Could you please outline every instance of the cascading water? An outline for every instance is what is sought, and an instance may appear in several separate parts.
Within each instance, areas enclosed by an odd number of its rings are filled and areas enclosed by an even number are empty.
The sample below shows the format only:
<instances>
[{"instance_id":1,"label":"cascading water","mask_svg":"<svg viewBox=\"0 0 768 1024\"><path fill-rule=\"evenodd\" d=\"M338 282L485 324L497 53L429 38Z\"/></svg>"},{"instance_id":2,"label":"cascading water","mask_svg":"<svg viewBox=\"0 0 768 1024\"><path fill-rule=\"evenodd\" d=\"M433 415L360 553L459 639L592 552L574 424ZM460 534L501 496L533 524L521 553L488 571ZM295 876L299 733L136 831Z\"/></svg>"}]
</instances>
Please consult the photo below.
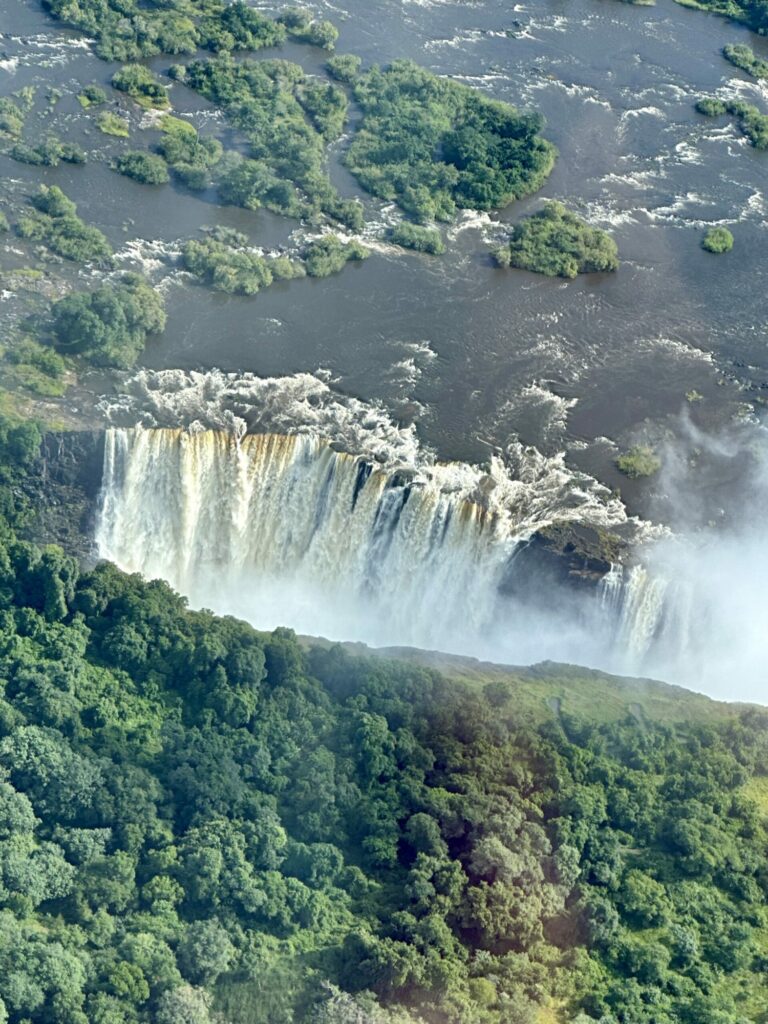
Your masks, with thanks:
<instances>
[{"instance_id":1,"label":"cascading water","mask_svg":"<svg viewBox=\"0 0 768 1024\"><path fill-rule=\"evenodd\" d=\"M289 623L301 631L364 639L376 643L408 643L455 648L457 635L476 639L496 624L498 588L517 541L492 513L442 488L439 476L413 479L335 450L315 437L267 434L242 436L212 431L113 429L107 433L102 508L97 540L100 553L126 569L166 579L194 602L245 615L263 627Z\"/></svg>"},{"instance_id":2,"label":"cascading water","mask_svg":"<svg viewBox=\"0 0 768 1024\"><path fill-rule=\"evenodd\" d=\"M614 642L617 658L623 657L628 667L642 665L663 627L667 581L651 575L643 565L638 564L628 568L616 563L601 581L599 589L600 601L614 625Z\"/></svg>"},{"instance_id":3,"label":"cascading water","mask_svg":"<svg viewBox=\"0 0 768 1024\"><path fill-rule=\"evenodd\" d=\"M591 478L565 467L561 456L548 457L519 445L491 458L487 469L460 463L440 463L418 444L413 428L398 428L381 409L335 395L322 381L306 376L268 380L212 374L154 374L144 371L129 383L112 419L143 420L147 426L110 428L107 432L101 509L97 537L99 553L127 570L165 579L197 605L242 616L263 629L287 624L301 632L380 645L411 645L522 663L547 657L617 667L616 650L638 660L655 633L654 617L661 611L639 572L607 582L592 598L562 585L542 595L528 563L513 557L534 532L556 521L633 528L621 504Z\"/></svg>"}]
</instances>

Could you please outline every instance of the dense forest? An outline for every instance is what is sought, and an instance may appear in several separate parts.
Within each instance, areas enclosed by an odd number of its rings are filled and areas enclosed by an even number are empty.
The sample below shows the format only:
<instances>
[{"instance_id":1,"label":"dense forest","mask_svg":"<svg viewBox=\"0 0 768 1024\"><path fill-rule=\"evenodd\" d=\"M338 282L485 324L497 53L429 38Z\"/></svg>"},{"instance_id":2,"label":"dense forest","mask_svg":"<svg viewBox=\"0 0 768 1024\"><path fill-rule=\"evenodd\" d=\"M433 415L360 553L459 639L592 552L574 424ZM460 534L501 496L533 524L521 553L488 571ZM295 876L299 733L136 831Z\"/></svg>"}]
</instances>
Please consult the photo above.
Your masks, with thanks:
<instances>
[{"instance_id":1,"label":"dense forest","mask_svg":"<svg viewBox=\"0 0 768 1024\"><path fill-rule=\"evenodd\" d=\"M540 706L534 714L508 680L466 686L413 664L351 656L339 647L305 647L288 629L261 634L244 623L188 608L165 584L125 575L106 563L84 572L64 551L18 539L32 521L23 497L38 470L39 431L6 418L0 424L2 539L0 546L0 1018L14 1024L204 1024L218 1020L238 1024L388 1024L523 1024L558 1021L611 1024L747 1024L768 1014L766 902L767 713L747 708L667 725L642 711L643 690L614 718L598 696L588 717L563 700L545 703L547 673L540 674Z\"/></svg>"},{"instance_id":2,"label":"dense forest","mask_svg":"<svg viewBox=\"0 0 768 1024\"><path fill-rule=\"evenodd\" d=\"M615 707L618 682L591 680L580 702L557 689L555 667L544 667L523 693L514 678L460 682L430 668L301 641L289 629L260 633L241 621L191 609L169 587L102 564L85 566L37 536L35 505L46 495L39 425L0 413L0 1024L697 1024L765 1024L768 1018L768 713L750 707L665 719L648 711L641 683ZM135 62L159 54L175 55L171 77L219 107L242 139L230 150L177 117L158 118L155 149L126 149L113 158L113 170L151 188L173 181L194 192L215 186L222 203L360 230L363 204L341 196L327 174L327 147L341 139L353 103L361 116L343 159L363 189L398 205L408 219L386 232L391 243L437 256L445 245L432 220L449 221L460 208L497 208L540 187L556 159L539 119L404 61L364 70L354 55L328 57L328 82L285 60L232 57L295 40L332 50L338 33L330 23L293 9L273 19L236 0L48 0L51 15L93 37L100 58L127 63L111 79L112 87L144 108L167 109L169 84ZM139 275L125 274L48 301L39 336L22 336L8 358L16 381L55 395L71 362L129 368L167 321L161 294ZM359 241L325 233L291 255L264 255L236 232L217 229L182 243L182 265L199 283L228 294L252 295L276 281L327 276L368 255ZM614 242L554 203L515 228L502 261L553 275L616 268ZM42 187L0 228L69 265L112 266L112 244L60 189ZM53 136L24 140L31 96L0 98L0 131L15 161L47 167L84 162L87 153ZM734 117L755 148L768 146L768 118L746 103L704 99L700 112ZM102 107L108 95L100 86L82 85L81 103L102 133L128 139L131 120ZM703 0L702 5L768 31L767 0ZM652 449L636 447L616 460L627 476L653 476L661 464ZM738 67L761 70L739 50Z\"/></svg>"}]
</instances>

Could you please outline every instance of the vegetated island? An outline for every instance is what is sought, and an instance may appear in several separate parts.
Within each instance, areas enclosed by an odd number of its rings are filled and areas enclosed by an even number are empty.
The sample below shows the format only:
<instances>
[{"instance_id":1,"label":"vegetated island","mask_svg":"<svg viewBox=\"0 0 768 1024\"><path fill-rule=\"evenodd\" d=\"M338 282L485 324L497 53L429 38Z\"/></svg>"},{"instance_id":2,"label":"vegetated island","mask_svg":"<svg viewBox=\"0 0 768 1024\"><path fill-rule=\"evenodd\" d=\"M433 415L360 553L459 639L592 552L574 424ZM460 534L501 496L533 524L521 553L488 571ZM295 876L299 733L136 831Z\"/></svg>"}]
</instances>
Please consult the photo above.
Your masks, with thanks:
<instances>
[{"instance_id":1,"label":"vegetated island","mask_svg":"<svg viewBox=\"0 0 768 1024\"><path fill-rule=\"evenodd\" d=\"M759 150L768 149L768 115L762 114L758 108L741 100L722 100L716 97L701 97L696 104L696 111L711 118L728 114L734 117L739 125L742 132L747 138L753 147Z\"/></svg>"},{"instance_id":2,"label":"vegetated island","mask_svg":"<svg viewBox=\"0 0 768 1024\"><path fill-rule=\"evenodd\" d=\"M536 113L521 113L508 104L489 99L466 85L439 77L407 60L396 61L385 69L375 67L352 78L352 94L365 115L344 158L347 166L366 190L383 199L392 200L419 222L452 219L459 208L487 210L504 206L539 189L554 166L556 149L540 135L544 120Z\"/></svg>"},{"instance_id":3,"label":"vegetated island","mask_svg":"<svg viewBox=\"0 0 768 1024\"><path fill-rule=\"evenodd\" d=\"M50 484L37 426L2 415L0 430L0 1015L13 1024L275 1024L468 1024L624 1021L642 1024L733 1024L762 1019L768 1008L765 972L768 712L727 706L670 687L547 664L528 671L458 666L463 682L410 662L352 656L337 645L301 645L290 630L260 633L242 622L189 608L168 586L102 565L86 570L60 548L23 540Z\"/></svg>"},{"instance_id":4,"label":"vegetated island","mask_svg":"<svg viewBox=\"0 0 768 1024\"><path fill-rule=\"evenodd\" d=\"M652 446L646 445L636 445L618 456L615 461L617 468L626 476L631 479L640 479L655 475L661 469L662 463Z\"/></svg>"},{"instance_id":5,"label":"vegetated island","mask_svg":"<svg viewBox=\"0 0 768 1024\"><path fill-rule=\"evenodd\" d=\"M343 269L347 262L365 259L369 252L355 238L345 243L335 235L329 234L308 243L302 251L300 258L294 259L285 255L263 256L249 247L247 237L231 229L217 228L211 231L205 239L187 241L181 250L184 267L198 279L216 290L232 294L253 295L277 281L289 280L306 276L326 277Z\"/></svg>"},{"instance_id":6,"label":"vegetated island","mask_svg":"<svg viewBox=\"0 0 768 1024\"><path fill-rule=\"evenodd\" d=\"M292 8L276 19L267 17L240 0L230 3L214 0L179 0L170 3L146 6L137 0L79 0L78 4L64 0L47 0L45 6L52 16L95 39L95 51L99 57L112 61L131 61L160 54L193 54L201 48L215 52L252 51L281 45L289 37L331 50L339 33L330 22L315 20L307 10Z\"/></svg>"},{"instance_id":7,"label":"vegetated island","mask_svg":"<svg viewBox=\"0 0 768 1024\"><path fill-rule=\"evenodd\" d=\"M77 214L77 206L59 187L42 185L29 201L32 209L20 216L16 225L16 232L20 238L41 243L53 253L65 259L77 262L87 262L97 260L109 260L112 254L112 247L104 234L98 229L85 223Z\"/></svg>"},{"instance_id":8,"label":"vegetated island","mask_svg":"<svg viewBox=\"0 0 768 1024\"><path fill-rule=\"evenodd\" d=\"M732 233L726 228L722 227L713 227L707 230L702 240L702 247L709 252L718 254L728 252L733 248L734 240Z\"/></svg>"},{"instance_id":9,"label":"vegetated island","mask_svg":"<svg viewBox=\"0 0 768 1024\"><path fill-rule=\"evenodd\" d=\"M742 22L761 35L768 35L768 0L675 0L682 6L721 15L736 21Z\"/></svg>"},{"instance_id":10,"label":"vegetated island","mask_svg":"<svg viewBox=\"0 0 768 1024\"><path fill-rule=\"evenodd\" d=\"M141 64L132 63L125 65L112 76L111 83L114 88L125 93L146 109L166 109L170 105L167 92L149 69Z\"/></svg>"},{"instance_id":11,"label":"vegetated island","mask_svg":"<svg viewBox=\"0 0 768 1024\"><path fill-rule=\"evenodd\" d=\"M442 239L440 232L437 228L427 227L404 221L389 230L388 236L389 240L396 245L419 252L434 255L441 255L445 250L445 244Z\"/></svg>"},{"instance_id":12,"label":"vegetated island","mask_svg":"<svg viewBox=\"0 0 768 1024\"><path fill-rule=\"evenodd\" d=\"M499 266L512 266L551 276L559 276L573 279L580 273L615 271L619 264L617 247L610 235L604 231L590 226L561 203L553 201L547 203L542 209L515 226L509 242L494 252L494 259Z\"/></svg>"},{"instance_id":13,"label":"vegetated island","mask_svg":"<svg viewBox=\"0 0 768 1024\"><path fill-rule=\"evenodd\" d=\"M768 61L757 56L751 48L744 44L728 44L723 49L723 55L730 63L744 71L756 79L763 79L768 78Z\"/></svg>"}]
</instances>

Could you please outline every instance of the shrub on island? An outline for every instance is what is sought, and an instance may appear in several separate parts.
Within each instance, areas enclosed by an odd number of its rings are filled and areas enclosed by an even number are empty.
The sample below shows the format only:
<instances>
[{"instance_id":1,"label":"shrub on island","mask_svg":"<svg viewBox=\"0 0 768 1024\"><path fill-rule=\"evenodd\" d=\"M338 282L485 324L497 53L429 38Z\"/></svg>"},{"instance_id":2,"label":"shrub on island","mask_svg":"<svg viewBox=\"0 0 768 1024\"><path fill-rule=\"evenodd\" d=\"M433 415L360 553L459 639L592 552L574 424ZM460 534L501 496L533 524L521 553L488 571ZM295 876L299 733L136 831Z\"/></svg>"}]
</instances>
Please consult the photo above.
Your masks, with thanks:
<instances>
[{"instance_id":1,"label":"shrub on island","mask_svg":"<svg viewBox=\"0 0 768 1024\"><path fill-rule=\"evenodd\" d=\"M34 209L20 216L16 228L17 234L23 239L42 242L54 253L66 259L79 262L110 258L112 249L106 237L100 230L83 222L76 214L77 206L56 186L42 186L30 202Z\"/></svg>"},{"instance_id":2,"label":"shrub on island","mask_svg":"<svg viewBox=\"0 0 768 1024\"><path fill-rule=\"evenodd\" d=\"M705 97L700 98L695 105L696 110L703 115L710 117L715 117L724 115L727 111L727 106L725 102L715 97Z\"/></svg>"},{"instance_id":3,"label":"shrub on island","mask_svg":"<svg viewBox=\"0 0 768 1024\"><path fill-rule=\"evenodd\" d=\"M757 79L763 79L768 78L768 60L758 57L750 47L744 44L728 44L723 49L723 55L730 63Z\"/></svg>"},{"instance_id":4,"label":"shrub on island","mask_svg":"<svg viewBox=\"0 0 768 1024\"><path fill-rule=\"evenodd\" d=\"M707 230L702 241L702 247L708 252L718 254L728 252L733 248L734 240L732 233L726 228L722 227L714 227Z\"/></svg>"},{"instance_id":5,"label":"shrub on island","mask_svg":"<svg viewBox=\"0 0 768 1024\"><path fill-rule=\"evenodd\" d=\"M56 167L61 162L81 165L85 163L87 159L86 154L80 146L70 142L64 142L53 136L49 136L38 144L32 145L20 142L13 146L9 154L15 161L36 166L43 166Z\"/></svg>"},{"instance_id":6,"label":"shrub on island","mask_svg":"<svg viewBox=\"0 0 768 1024\"><path fill-rule=\"evenodd\" d=\"M86 109L91 106L96 106L101 105L107 102L107 94L102 88L94 84L90 84L85 86L77 96L78 101L83 108Z\"/></svg>"},{"instance_id":7,"label":"shrub on island","mask_svg":"<svg viewBox=\"0 0 768 1024\"><path fill-rule=\"evenodd\" d=\"M142 64L131 63L125 65L112 76L111 83L114 88L127 94L140 105L146 108L166 109L170 104L167 93L151 71Z\"/></svg>"},{"instance_id":8,"label":"shrub on island","mask_svg":"<svg viewBox=\"0 0 768 1024\"><path fill-rule=\"evenodd\" d=\"M141 151L131 151L115 159L113 166L119 173L143 184L159 185L167 183L170 179L168 168L164 160L159 156Z\"/></svg>"},{"instance_id":9,"label":"shrub on island","mask_svg":"<svg viewBox=\"0 0 768 1024\"><path fill-rule=\"evenodd\" d=\"M698 112L707 116L714 117L729 114L736 119L742 132L756 149L761 150L768 149L768 115L762 114L758 108L741 100L732 100L724 101L714 97L701 97L694 106Z\"/></svg>"},{"instance_id":10,"label":"shrub on island","mask_svg":"<svg viewBox=\"0 0 768 1024\"><path fill-rule=\"evenodd\" d=\"M390 230L389 240L395 244L416 251L436 255L442 254L445 250L445 246L438 229L413 224L409 222L402 222Z\"/></svg>"},{"instance_id":11,"label":"shrub on island","mask_svg":"<svg viewBox=\"0 0 768 1024\"><path fill-rule=\"evenodd\" d=\"M305 272L303 265L286 257L263 257L247 247L247 238L239 233L225 229L217 229L208 237L200 241L190 240L183 247L182 252L185 268L199 279L216 290L232 294L253 295L272 284L276 280L285 280L304 276Z\"/></svg>"},{"instance_id":12,"label":"shrub on island","mask_svg":"<svg viewBox=\"0 0 768 1024\"><path fill-rule=\"evenodd\" d=\"M180 181L190 189L196 191L204 190L211 184L215 165L222 159L223 147L217 139L210 137L201 137L193 125L181 119L167 115L161 120L162 139L157 148L160 154Z\"/></svg>"},{"instance_id":13,"label":"shrub on island","mask_svg":"<svg viewBox=\"0 0 768 1024\"><path fill-rule=\"evenodd\" d=\"M551 276L574 278L580 273L615 271L619 264L616 244L608 234L600 229L591 227L560 203L555 201L546 203L543 209L527 218L515 227L509 243L493 253L499 266L512 266Z\"/></svg>"},{"instance_id":14,"label":"shrub on island","mask_svg":"<svg viewBox=\"0 0 768 1024\"><path fill-rule=\"evenodd\" d=\"M303 8L290 7L283 11L278 18L279 23L283 25L290 36L298 41L305 42L332 51L340 33L330 21L313 19L311 12Z\"/></svg>"},{"instance_id":15,"label":"shrub on island","mask_svg":"<svg viewBox=\"0 0 768 1024\"><path fill-rule=\"evenodd\" d=\"M350 54L332 56L326 63L325 68L329 75L336 80L345 83L351 83L359 73L362 61L360 57Z\"/></svg>"},{"instance_id":16,"label":"shrub on island","mask_svg":"<svg viewBox=\"0 0 768 1024\"><path fill-rule=\"evenodd\" d=\"M97 120L97 128L104 134L120 138L125 138L129 137L130 131L127 121L122 117L111 111L102 111Z\"/></svg>"},{"instance_id":17,"label":"shrub on island","mask_svg":"<svg viewBox=\"0 0 768 1024\"><path fill-rule=\"evenodd\" d=\"M652 447L645 445L637 445L617 457L615 461L618 469L630 479L638 479L652 476L661 469L661 461Z\"/></svg>"},{"instance_id":18,"label":"shrub on island","mask_svg":"<svg viewBox=\"0 0 768 1024\"><path fill-rule=\"evenodd\" d=\"M312 277L320 278L329 276L340 271L348 261L357 261L366 259L370 252L358 241L354 239L346 243L342 242L336 235L328 234L317 240L310 243L304 253L304 261L307 274Z\"/></svg>"}]
</instances>

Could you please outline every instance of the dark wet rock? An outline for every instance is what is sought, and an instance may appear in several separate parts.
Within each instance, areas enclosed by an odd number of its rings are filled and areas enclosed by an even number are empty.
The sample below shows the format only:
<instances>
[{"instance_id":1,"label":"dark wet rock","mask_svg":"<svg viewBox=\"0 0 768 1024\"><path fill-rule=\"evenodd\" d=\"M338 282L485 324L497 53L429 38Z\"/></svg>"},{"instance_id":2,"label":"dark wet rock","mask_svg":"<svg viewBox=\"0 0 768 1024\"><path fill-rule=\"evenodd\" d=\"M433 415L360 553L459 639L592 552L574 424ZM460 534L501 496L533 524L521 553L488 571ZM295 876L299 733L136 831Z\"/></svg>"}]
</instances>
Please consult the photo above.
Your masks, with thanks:
<instances>
[{"instance_id":1,"label":"dark wet rock","mask_svg":"<svg viewBox=\"0 0 768 1024\"><path fill-rule=\"evenodd\" d=\"M533 581L538 590L551 583L563 583L579 589L596 587L603 577L628 549L627 544L619 535L577 523L562 523L538 531L515 553L504 588L508 593L519 593Z\"/></svg>"},{"instance_id":2,"label":"dark wet rock","mask_svg":"<svg viewBox=\"0 0 768 1024\"><path fill-rule=\"evenodd\" d=\"M21 488L34 512L25 532L39 544L56 543L87 563L95 560L94 531L103 466L104 436L101 431L61 431L44 435L39 462L21 483Z\"/></svg>"}]
</instances>

